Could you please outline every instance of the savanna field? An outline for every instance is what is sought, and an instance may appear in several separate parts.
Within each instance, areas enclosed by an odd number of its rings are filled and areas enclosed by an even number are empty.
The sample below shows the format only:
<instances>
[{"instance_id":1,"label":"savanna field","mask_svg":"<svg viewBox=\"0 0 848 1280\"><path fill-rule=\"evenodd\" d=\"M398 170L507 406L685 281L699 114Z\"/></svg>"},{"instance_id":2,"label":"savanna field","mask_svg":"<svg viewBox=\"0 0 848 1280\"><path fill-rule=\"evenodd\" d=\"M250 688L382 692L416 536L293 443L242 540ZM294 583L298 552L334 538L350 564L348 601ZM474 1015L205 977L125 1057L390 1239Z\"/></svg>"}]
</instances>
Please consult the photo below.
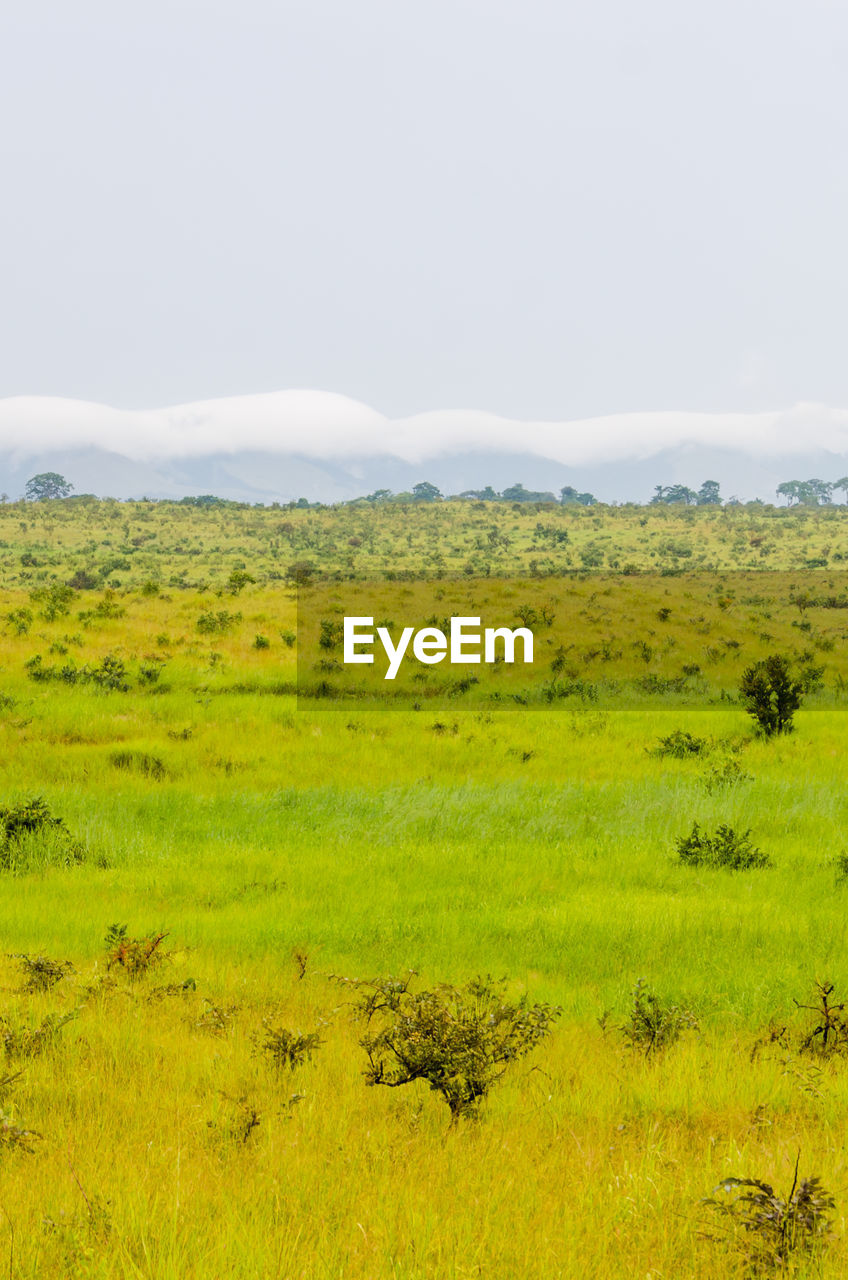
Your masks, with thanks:
<instances>
[{"instance_id":1,"label":"savanna field","mask_svg":"<svg viewBox=\"0 0 848 1280\"><path fill-rule=\"evenodd\" d=\"M848 679L848 514L838 507L617 508L460 502L303 509L73 499L0 505L0 1273L15 1277L282 1278L372 1280L842 1276L848 1273L848 1011L848 855L845 738ZM340 619L367 613L394 631L472 613L488 625L532 628L535 663L473 668L407 664L394 683L341 664ZM771 655L785 656L799 702L791 732L763 735L739 691L746 671ZM474 1053L461 1037L482 1027Z\"/></svg>"}]
</instances>

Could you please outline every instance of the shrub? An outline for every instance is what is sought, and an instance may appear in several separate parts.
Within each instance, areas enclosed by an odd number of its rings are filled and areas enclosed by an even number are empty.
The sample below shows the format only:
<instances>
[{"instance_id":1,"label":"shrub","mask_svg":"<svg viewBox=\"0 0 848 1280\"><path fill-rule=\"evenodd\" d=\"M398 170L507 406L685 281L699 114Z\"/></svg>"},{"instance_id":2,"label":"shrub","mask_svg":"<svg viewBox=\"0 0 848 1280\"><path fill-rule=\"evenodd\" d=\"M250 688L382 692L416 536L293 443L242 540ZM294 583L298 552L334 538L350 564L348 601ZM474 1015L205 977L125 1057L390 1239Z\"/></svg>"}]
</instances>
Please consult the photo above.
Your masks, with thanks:
<instances>
[{"instance_id":1,"label":"shrub","mask_svg":"<svg viewBox=\"0 0 848 1280\"><path fill-rule=\"evenodd\" d=\"M698 1030L697 1020L690 1011L664 1001L647 987L646 979L640 977L633 988L630 1008L627 1020L620 1028L627 1047L648 1056L675 1043L685 1030Z\"/></svg>"},{"instance_id":2,"label":"shrub","mask_svg":"<svg viewBox=\"0 0 848 1280\"><path fill-rule=\"evenodd\" d=\"M99 584L99 578L84 568L78 568L69 580L67 585L74 590L94 590Z\"/></svg>"},{"instance_id":3,"label":"shrub","mask_svg":"<svg viewBox=\"0 0 848 1280\"><path fill-rule=\"evenodd\" d=\"M124 692L128 691L129 685L125 678L125 667L123 661L113 655L106 655L99 664L82 668L82 683L91 682L103 689Z\"/></svg>"},{"instance_id":4,"label":"shrub","mask_svg":"<svg viewBox=\"0 0 848 1280\"><path fill-rule=\"evenodd\" d=\"M750 829L741 834L728 824L720 824L712 835L702 831L696 821L689 835L677 838L677 849L680 862L690 866L701 866L741 870L768 867L772 865L772 860L766 853L752 845L750 838Z\"/></svg>"},{"instance_id":5,"label":"shrub","mask_svg":"<svg viewBox=\"0 0 848 1280\"><path fill-rule=\"evenodd\" d=\"M211 1133L225 1149L228 1145L243 1145L247 1143L252 1133L261 1123L261 1113L247 1096L233 1098L221 1092L222 1105L220 1118L216 1120L207 1120L207 1126Z\"/></svg>"},{"instance_id":6,"label":"shrub","mask_svg":"<svg viewBox=\"0 0 848 1280\"><path fill-rule=\"evenodd\" d=\"M34 797L13 805L0 805L0 870L26 870L33 862L44 861L65 865L83 861L84 848L69 832L63 819L53 815L42 797Z\"/></svg>"},{"instance_id":7,"label":"shrub","mask_svg":"<svg viewBox=\"0 0 848 1280\"><path fill-rule=\"evenodd\" d=\"M818 1003L812 1006L802 1004L795 999L796 1008L814 1013L813 1025L802 1038L799 1046L802 1051L828 1057L848 1052L848 1019L845 1015L846 1006L844 1002L830 1001L834 991L833 983L816 980L814 984Z\"/></svg>"},{"instance_id":8,"label":"shrub","mask_svg":"<svg viewBox=\"0 0 848 1280\"><path fill-rule=\"evenodd\" d=\"M798 1162L797 1158L792 1185L786 1198L779 1196L771 1185L758 1179L730 1177L724 1180L704 1203L731 1221L737 1246L745 1255L749 1275L785 1268L796 1253L809 1251L827 1240L831 1226L829 1214L836 1207L833 1198L822 1186L818 1176L798 1181ZM723 1192L723 1199L714 1197Z\"/></svg>"},{"instance_id":9,"label":"shrub","mask_svg":"<svg viewBox=\"0 0 848 1280\"><path fill-rule=\"evenodd\" d=\"M203 634L223 634L229 631L243 619L241 613L231 613L225 610L221 610L216 613L212 611L201 612L196 621L196 628Z\"/></svg>"},{"instance_id":10,"label":"shrub","mask_svg":"<svg viewBox=\"0 0 848 1280\"><path fill-rule=\"evenodd\" d=\"M28 632L33 620L32 611L24 607L10 611L7 615L7 620L17 635L26 635Z\"/></svg>"},{"instance_id":11,"label":"shrub","mask_svg":"<svg viewBox=\"0 0 848 1280\"><path fill-rule=\"evenodd\" d=\"M256 634L253 643L253 648L259 650L267 650L270 646L270 642L268 638L261 634Z\"/></svg>"},{"instance_id":12,"label":"shrub","mask_svg":"<svg viewBox=\"0 0 848 1280\"><path fill-rule=\"evenodd\" d=\"M273 1066L278 1070L286 1068L292 1070L306 1061L311 1061L313 1052L323 1043L320 1032L303 1033L274 1027L269 1020L263 1019L262 1030L254 1036L255 1051L269 1057Z\"/></svg>"},{"instance_id":13,"label":"shrub","mask_svg":"<svg viewBox=\"0 0 848 1280\"><path fill-rule=\"evenodd\" d=\"M719 757L710 764L702 775L704 785L708 793L712 793L735 784L752 780L752 775L745 771L734 754L730 753Z\"/></svg>"},{"instance_id":14,"label":"shrub","mask_svg":"<svg viewBox=\"0 0 848 1280\"><path fill-rule=\"evenodd\" d=\"M256 579L252 576L245 569L234 568L231 572L227 580L227 588L230 593L237 596L243 588L249 584L255 584Z\"/></svg>"},{"instance_id":15,"label":"shrub","mask_svg":"<svg viewBox=\"0 0 848 1280\"><path fill-rule=\"evenodd\" d=\"M789 659L783 655L774 654L749 666L744 672L739 685L739 691L743 698L746 712L755 719L761 732L767 737L792 731L794 712L801 706L803 691L802 683L791 675Z\"/></svg>"},{"instance_id":16,"label":"shrub","mask_svg":"<svg viewBox=\"0 0 848 1280\"><path fill-rule=\"evenodd\" d=\"M702 754L709 746L707 739L694 736L688 732L677 728L669 735L659 738L655 747L649 749L649 754L659 757L671 757L677 759L684 759L696 755Z\"/></svg>"},{"instance_id":17,"label":"shrub","mask_svg":"<svg viewBox=\"0 0 848 1280\"><path fill-rule=\"evenodd\" d=\"M286 569L286 578L295 585L307 585L312 579L316 571L315 565L310 561L296 561L289 564Z\"/></svg>"},{"instance_id":18,"label":"shrub","mask_svg":"<svg viewBox=\"0 0 848 1280\"><path fill-rule=\"evenodd\" d=\"M99 664L77 667L72 661L60 668L44 666L41 654L36 654L24 664L29 678L37 682L60 682L72 685L81 684L94 684L105 690L125 692L129 690L124 662L113 655L106 655Z\"/></svg>"},{"instance_id":19,"label":"shrub","mask_svg":"<svg viewBox=\"0 0 848 1280\"><path fill-rule=\"evenodd\" d=\"M159 949L164 939L168 936L166 932L152 932L141 938L127 938L128 925L112 924L108 928L105 940L107 955L107 971L116 966L122 968L132 977L140 976L165 958L165 953Z\"/></svg>"},{"instance_id":20,"label":"shrub","mask_svg":"<svg viewBox=\"0 0 848 1280\"><path fill-rule=\"evenodd\" d=\"M54 621L59 617L67 615L70 610L70 604L75 594L74 589L66 584L54 583L49 587L37 588L30 593L30 599L34 602L42 605L41 617L46 621Z\"/></svg>"},{"instance_id":21,"label":"shrub","mask_svg":"<svg viewBox=\"0 0 848 1280\"><path fill-rule=\"evenodd\" d=\"M356 1010L369 1026L378 1023L379 1029L360 1040L369 1061L364 1075L368 1084L397 1087L422 1079L445 1100L453 1119L475 1116L478 1104L511 1063L526 1055L548 1034L561 1009L547 1004L528 1004L526 997L511 1003L504 998L505 981L478 978L461 987L446 985L415 993L409 990L410 977L404 980L389 978L359 984L364 990Z\"/></svg>"},{"instance_id":22,"label":"shrub","mask_svg":"<svg viewBox=\"0 0 848 1280\"><path fill-rule=\"evenodd\" d=\"M72 1011L62 1015L52 1013L45 1016L38 1026L15 1026L6 1017L0 1018L0 1043L7 1057L12 1058L35 1057L56 1044L62 1029L76 1017L76 1012Z\"/></svg>"},{"instance_id":23,"label":"shrub","mask_svg":"<svg viewBox=\"0 0 848 1280\"><path fill-rule=\"evenodd\" d=\"M76 972L71 961L56 961L42 955L32 957L24 953L13 956L18 961L25 978L24 990L31 992L45 992L67 976Z\"/></svg>"}]
</instances>

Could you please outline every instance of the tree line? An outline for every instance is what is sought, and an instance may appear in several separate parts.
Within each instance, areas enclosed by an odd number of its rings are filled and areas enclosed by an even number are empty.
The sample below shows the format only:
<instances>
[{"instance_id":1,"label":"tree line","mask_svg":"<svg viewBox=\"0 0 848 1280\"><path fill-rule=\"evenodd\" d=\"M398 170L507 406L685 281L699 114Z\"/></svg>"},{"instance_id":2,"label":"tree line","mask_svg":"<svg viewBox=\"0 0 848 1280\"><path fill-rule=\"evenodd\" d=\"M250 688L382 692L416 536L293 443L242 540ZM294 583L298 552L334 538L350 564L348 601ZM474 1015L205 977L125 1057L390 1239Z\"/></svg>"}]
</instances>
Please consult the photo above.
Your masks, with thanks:
<instances>
[{"instance_id":1,"label":"tree line","mask_svg":"<svg viewBox=\"0 0 848 1280\"><path fill-rule=\"evenodd\" d=\"M595 506L599 500L592 494L567 485L561 488L558 495L551 491L534 491L517 482L499 492L488 486L482 489L468 489L455 496L461 499L496 502L525 503L556 503L560 505ZM842 492L848 504L848 475L832 482L814 478L806 480L790 480L777 485L776 494L790 505L817 506L831 504L834 492ZM648 505L724 506L719 483L714 480L705 480L697 491L682 484L657 485ZM437 486L424 480L407 491L397 493L383 487L351 502L368 504L443 501L446 497ZM75 487L59 473L45 472L31 477L26 484L24 497L28 502L68 498ZM250 504L206 494L179 499L184 505L205 506L221 505L240 507ZM328 505L302 498L286 503L274 503L270 505L292 508L318 508ZM739 506L739 499L731 498L728 503ZM0 500L7 501L9 495L1 494Z\"/></svg>"}]
</instances>

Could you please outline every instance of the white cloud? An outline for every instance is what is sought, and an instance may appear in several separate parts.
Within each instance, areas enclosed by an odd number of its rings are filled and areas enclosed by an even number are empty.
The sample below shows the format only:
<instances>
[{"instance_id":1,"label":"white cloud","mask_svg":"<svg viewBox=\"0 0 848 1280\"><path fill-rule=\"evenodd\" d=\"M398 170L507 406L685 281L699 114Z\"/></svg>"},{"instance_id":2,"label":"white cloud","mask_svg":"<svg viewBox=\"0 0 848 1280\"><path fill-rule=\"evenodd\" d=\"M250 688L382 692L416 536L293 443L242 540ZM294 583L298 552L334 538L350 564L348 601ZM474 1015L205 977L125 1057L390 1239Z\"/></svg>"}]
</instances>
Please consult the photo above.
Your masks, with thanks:
<instances>
[{"instance_id":1,"label":"white cloud","mask_svg":"<svg viewBox=\"0 0 848 1280\"><path fill-rule=\"evenodd\" d=\"M667 449L685 445L723 449L757 458L826 452L848 455L848 411L811 403L763 413L697 413L678 411L625 413L565 422L518 421L483 412L440 410L392 420L356 400L335 394L304 390L291 391L205 401L148 411L125 411L98 404L48 397L19 397L0 400L0 449L22 459L43 452L95 446L143 462L255 451L305 457L323 461L393 457L412 464L468 452L526 453L572 466L647 459Z\"/></svg>"}]
</instances>

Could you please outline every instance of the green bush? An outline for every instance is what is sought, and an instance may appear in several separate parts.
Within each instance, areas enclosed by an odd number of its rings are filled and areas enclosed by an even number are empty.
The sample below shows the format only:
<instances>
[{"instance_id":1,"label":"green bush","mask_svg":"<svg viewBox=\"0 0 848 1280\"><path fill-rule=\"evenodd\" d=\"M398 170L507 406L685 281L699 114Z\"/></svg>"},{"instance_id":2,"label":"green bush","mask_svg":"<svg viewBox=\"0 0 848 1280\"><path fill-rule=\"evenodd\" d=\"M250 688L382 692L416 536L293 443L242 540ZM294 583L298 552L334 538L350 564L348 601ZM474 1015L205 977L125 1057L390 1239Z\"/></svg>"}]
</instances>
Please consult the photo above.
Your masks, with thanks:
<instances>
[{"instance_id":1,"label":"green bush","mask_svg":"<svg viewBox=\"0 0 848 1280\"><path fill-rule=\"evenodd\" d=\"M743 698L746 712L755 719L761 732L767 737L790 732L793 726L794 712L800 707L804 690L801 681L792 677L790 661L785 655L773 654L748 667L744 672L739 685L739 691Z\"/></svg>"},{"instance_id":2,"label":"green bush","mask_svg":"<svg viewBox=\"0 0 848 1280\"><path fill-rule=\"evenodd\" d=\"M702 831L696 821L689 835L677 838L677 849L680 861L686 865L722 868L733 870L745 870L773 866L770 856L751 844L750 829L738 834L734 828L726 824L720 824L712 835Z\"/></svg>"},{"instance_id":3,"label":"green bush","mask_svg":"<svg viewBox=\"0 0 848 1280\"><path fill-rule=\"evenodd\" d=\"M549 1032L561 1009L547 1004L528 1004L526 997L512 1003L504 998L505 982L478 978L461 987L446 985L419 992L409 991L410 980L388 978L358 985L364 989L357 1011L370 1027L377 1023L378 1029L360 1040L369 1061L364 1075L368 1084L396 1087L423 1080L446 1101L453 1120L474 1115L481 1100L510 1065L530 1052Z\"/></svg>"},{"instance_id":4,"label":"green bush","mask_svg":"<svg viewBox=\"0 0 848 1280\"><path fill-rule=\"evenodd\" d=\"M709 745L707 739L694 736L688 732L677 728L669 735L659 738L655 747L649 749L649 754L659 757L671 757L677 759L683 759L702 754L707 750Z\"/></svg>"},{"instance_id":5,"label":"green bush","mask_svg":"<svg viewBox=\"0 0 848 1280\"><path fill-rule=\"evenodd\" d=\"M689 1011L663 1000L648 988L645 978L639 978L633 988L628 1019L620 1028L627 1047L648 1056L675 1043L685 1030L697 1030L698 1024L693 1014Z\"/></svg>"},{"instance_id":6,"label":"green bush","mask_svg":"<svg viewBox=\"0 0 848 1280\"><path fill-rule=\"evenodd\" d=\"M12 805L0 805L0 870L24 872L37 865L69 865L83 861L85 853L83 846L69 832L63 819L55 816L40 796Z\"/></svg>"}]
</instances>

